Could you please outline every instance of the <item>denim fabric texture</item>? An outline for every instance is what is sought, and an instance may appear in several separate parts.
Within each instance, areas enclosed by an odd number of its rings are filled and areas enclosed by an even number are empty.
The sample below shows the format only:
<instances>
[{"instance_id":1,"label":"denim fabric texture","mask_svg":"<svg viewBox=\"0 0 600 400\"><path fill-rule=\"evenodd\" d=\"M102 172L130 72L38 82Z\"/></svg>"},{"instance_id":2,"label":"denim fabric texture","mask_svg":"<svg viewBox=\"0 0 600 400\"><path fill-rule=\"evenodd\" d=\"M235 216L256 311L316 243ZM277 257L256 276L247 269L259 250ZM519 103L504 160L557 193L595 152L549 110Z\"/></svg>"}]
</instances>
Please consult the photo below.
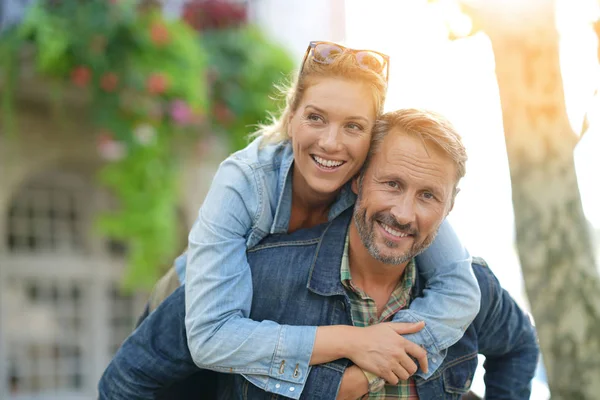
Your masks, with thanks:
<instances>
[{"instance_id":1,"label":"denim fabric texture","mask_svg":"<svg viewBox=\"0 0 600 400\"><path fill-rule=\"evenodd\" d=\"M291 212L293 151L289 141L260 147L260 137L242 150L228 157L219 168L189 236L189 249L175 263L181 281L186 281L186 322L189 349L197 366L215 371L241 373L256 386L275 393L287 395L289 387L294 386L296 397L301 392L307 373L317 327L296 323L285 326L271 321L257 321L249 319L254 290L246 250L254 247L269 234L282 234L287 232ZM479 288L471 267L471 257L449 224L444 222L432 246L416 259L428 284L424 296L414 301L410 308L397 313L393 321L404 322L425 321L426 329L406 337L427 349L429 357L429 374L418 371L417 375L425 378L434 373L445 357L447 348L458 341L477 313L480 300ZM331 221L354 204L355 196L348 184L343 187L328 216ZM302 378L285 373L279 375L279 361L283 359L300 367ZM280 264L280 268L284 269L293 264Z\"/></svg>"},{"instance_id":2,"label":"denim fabric texture","mask_svg":"<svg viewBox=\"0 0 600 400\"><path fill-rule=\"evenodd\" d=\"M248 256L254 293L250 316L255 321L276 321L279 326L351 324L350 303L340 279L340 265L347 228L351 220L351 209L332 222L288 235L271 235L249 251ZM478 352L486 356L486 399L528 399L538 357L538 348L535 332L528 316L501 287L492 272L482 260L474 259L473 270L482 294L480 311L461 339L449 348L442 364L429 378L415 377L419 397L425 399L458 399L469 390L476 369ZM185 305L185 291L181 286L152 313L143 322L124 343L107 369L99 384L100 399L150 399L158 392L195 373L202 379L202 373L194 363L188 348L184 323ZM330 400L336 397L344 370L349 364L348 359L303 369L293 360L281 356L271 361L276 367L264 374L265 387L259 386L239 374L220 374L218 380L220 399L262 399L293 398ZM418 274L412 297L412 303L423 297L428 287L417 259ZM284 386L276 376L290 374L304 383L303 387L290 381Z\"/></svg>"}]
</instances>

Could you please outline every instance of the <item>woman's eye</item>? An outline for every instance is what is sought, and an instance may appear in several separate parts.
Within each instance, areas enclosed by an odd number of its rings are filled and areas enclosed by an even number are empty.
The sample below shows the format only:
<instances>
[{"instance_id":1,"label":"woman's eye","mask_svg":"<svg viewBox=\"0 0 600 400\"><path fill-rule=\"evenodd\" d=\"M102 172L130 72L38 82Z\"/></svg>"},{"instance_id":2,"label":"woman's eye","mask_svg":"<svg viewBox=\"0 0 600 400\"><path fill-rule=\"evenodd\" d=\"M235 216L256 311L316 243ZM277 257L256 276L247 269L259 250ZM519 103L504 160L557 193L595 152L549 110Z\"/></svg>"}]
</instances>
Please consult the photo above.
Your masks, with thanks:
<instances>
[{"instance_id":1,"label":"woman's eye","mask_svg":"<svg viewBox=\"0 0 600 400\"><path fill-rule=\"evenodd\" d=\"M308 115L307 119L310 121L315 122L319 122L323 121L323 119L320 115L312 113Z\"/></svg>"},{"instance_id":2,"label":"woman's eye","mask_svg":"<svg viewBox=\"0 0 600 400\"><path fill-rule=\"evenodd\" d=\"M355 123L349 123L346 127L352 130L362 131L363 129L364 128L360 125Z\"/></svg>"}]
</instances>

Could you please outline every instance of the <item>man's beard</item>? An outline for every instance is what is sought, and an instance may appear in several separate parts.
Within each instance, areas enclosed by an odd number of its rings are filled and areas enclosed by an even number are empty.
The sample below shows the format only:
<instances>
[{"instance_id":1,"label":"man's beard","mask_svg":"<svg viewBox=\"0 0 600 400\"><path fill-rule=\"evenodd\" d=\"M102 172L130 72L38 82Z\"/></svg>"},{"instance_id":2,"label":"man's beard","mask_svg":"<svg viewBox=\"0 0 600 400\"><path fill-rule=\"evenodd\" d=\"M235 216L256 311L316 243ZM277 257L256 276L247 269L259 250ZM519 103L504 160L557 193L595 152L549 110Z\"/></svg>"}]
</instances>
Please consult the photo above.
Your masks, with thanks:
<instances>
[{"instance_id":1,"label":"man's beard","mask_svg":"<svg viewBox=\"0 0 600 400\"><path fill-rule=\"evenodd\" d=\"M406 263L429 247L435 238L438 230L436 229L433 234L426 237L423 241L419 242L417 240L419 236L418 230L409 224L402 225L398 223L392 215L388 212L381 211L375 214L367 222L366 209L361 206L361 194L360 192L355 205L354 214L354 222L362 242L373 258L383 263L391 265L398 265ZM414 239L411 248L403 254L391 255L385 255L380 252L376 244L375 233L375 226L378 222L387 225L395 230L411 235ZM388 240L383 237L383 243L387 249L393 249L398 247L398 243Z\"/></svg>"}]
</instances>

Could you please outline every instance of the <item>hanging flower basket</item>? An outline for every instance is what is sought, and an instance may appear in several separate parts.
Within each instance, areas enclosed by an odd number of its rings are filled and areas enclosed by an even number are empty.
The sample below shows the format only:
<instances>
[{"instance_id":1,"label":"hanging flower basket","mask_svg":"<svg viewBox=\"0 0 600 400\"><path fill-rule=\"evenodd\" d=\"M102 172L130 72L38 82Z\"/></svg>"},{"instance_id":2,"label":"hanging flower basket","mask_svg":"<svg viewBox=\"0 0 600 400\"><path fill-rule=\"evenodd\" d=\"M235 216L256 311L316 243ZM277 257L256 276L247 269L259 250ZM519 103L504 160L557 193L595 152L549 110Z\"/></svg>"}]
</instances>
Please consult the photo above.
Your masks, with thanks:
<instances>
[{"instance_id":1,"label":"hanging flower basket","mask_svg":"<svg viewBox=\"0 0 600 400\"><path fill-rule=\"evenodd\" d=\"M188 141L194 145L207 134L225 136L234 150L244 145L246 135L278 105L271 97L273 83L291 71L291 61L285 52L270 42L256 28L245 25L245 15L236 8L214 10L215 1L189 2L182 19L168 19L155 7L140 8L134 0L102 0L71 1L41 0L29 9L23 22L3 34L0 41L0 70L3 74L2 116L4 132L19 133L14 121L14 98L23 65L33 65L36 74L62 90L86 102L95 132L88 133L106 163L99 173L99 179L118 200L119 210L99 216L97 226L101 234L125 242L127 249L127 268L124 287L151 287L181 248L176 209L179 194L176 143ZM24 51L29 54L26 64L21 63Z\"/></svg>"}]
</instances>

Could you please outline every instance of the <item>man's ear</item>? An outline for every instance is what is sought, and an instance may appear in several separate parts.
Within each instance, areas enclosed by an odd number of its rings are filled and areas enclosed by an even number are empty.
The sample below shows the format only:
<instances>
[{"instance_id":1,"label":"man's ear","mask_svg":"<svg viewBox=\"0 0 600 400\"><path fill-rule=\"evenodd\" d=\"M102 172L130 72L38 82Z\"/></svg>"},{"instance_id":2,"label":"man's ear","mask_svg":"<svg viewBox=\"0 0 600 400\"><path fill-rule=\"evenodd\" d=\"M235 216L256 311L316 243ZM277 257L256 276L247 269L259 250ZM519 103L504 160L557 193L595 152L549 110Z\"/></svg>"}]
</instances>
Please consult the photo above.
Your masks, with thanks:
<instances>
[{"instance_id":1,"label":"man's ear","mask_svg":"<svg viewBox=\"0 0 600 400\"><path fill-rule=\"evenodd\" d=\"M352 183L351 187L353 192L354 192L357 196L359 192L358 183L359 183L358 181L360 178L360 174L356 174L352 179Z\"/></svg>"}]
</instances>

